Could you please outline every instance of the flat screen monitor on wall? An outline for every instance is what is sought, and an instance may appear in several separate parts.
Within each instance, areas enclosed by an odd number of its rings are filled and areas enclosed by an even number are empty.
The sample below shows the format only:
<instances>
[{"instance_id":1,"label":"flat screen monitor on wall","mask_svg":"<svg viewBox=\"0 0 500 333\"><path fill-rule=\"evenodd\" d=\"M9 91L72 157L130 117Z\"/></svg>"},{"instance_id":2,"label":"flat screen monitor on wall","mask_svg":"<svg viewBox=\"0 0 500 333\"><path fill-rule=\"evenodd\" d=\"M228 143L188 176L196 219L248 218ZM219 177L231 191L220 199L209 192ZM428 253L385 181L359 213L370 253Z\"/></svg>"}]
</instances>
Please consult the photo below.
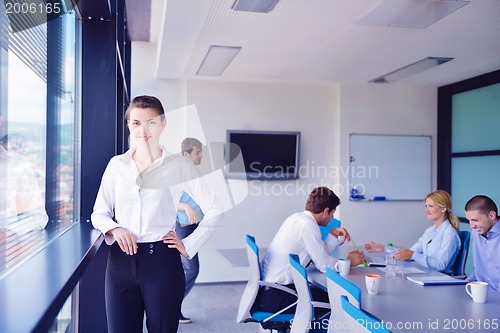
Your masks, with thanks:
<instances>
[{"instance_id":1,"label":"flat screen monitor on wall","mask_svg":"<svg viewBox=\"0 0 500 333\"><path fill-rule=\"evenodd\" d=\"M226 174L227 178L246 179L275 180L286 180L299 178L299 164L300 132L264 131L227 130L226 163Z\"/></svg>"}]
</instances>

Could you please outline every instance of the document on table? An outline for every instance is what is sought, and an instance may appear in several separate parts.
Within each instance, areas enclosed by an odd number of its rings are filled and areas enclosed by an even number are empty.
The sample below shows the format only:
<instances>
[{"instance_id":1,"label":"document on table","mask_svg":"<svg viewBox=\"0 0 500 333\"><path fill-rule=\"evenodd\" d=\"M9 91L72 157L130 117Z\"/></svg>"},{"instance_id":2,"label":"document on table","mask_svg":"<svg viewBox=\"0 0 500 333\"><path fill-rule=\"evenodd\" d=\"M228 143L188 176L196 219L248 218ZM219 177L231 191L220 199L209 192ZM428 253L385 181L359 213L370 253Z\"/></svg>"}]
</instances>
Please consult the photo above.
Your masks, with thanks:
<instances>
[{"instance_id":1,"label":"document on table","mask_svg":"<svg viewBox=\"0 0 500 333\"><path fill-rule=\"evenodd\" d=\"M404 267L404 274L419 274L426 273L426 271L419 269L415 267ZM378 269L385 272L386 268L384 267L377 267L377 269Z\"/></svg>"},{"instance_id":2,"label":"document on table","mask_svg":"<svg viewBox=\"0 0 500 333\"><path fill-rule=\"evenodd\" d=\"M429 285L439 285L462 284L467 284L467 281L459 279L446 275L439 275L437 276L429 276L407 277L408 280L413 282L424 286Z\"/></svg>"}]
</instances>

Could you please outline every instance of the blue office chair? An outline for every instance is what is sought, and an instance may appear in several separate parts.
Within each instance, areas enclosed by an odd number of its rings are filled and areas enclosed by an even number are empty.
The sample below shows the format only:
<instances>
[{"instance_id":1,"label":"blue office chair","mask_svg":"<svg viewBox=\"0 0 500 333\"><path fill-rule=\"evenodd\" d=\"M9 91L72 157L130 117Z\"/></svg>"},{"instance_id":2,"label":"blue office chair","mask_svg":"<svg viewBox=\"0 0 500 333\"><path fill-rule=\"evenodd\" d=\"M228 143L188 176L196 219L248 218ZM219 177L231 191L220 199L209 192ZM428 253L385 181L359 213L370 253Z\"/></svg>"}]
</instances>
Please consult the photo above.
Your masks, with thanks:
<instances>
[{"instance_id":1,"label":"blue office chair","mask_svg":"<svg viewBox=\"0 0 500 333\"><path fill-rule=\"evenodd\" d=\"M280 332L287 332L295 315L282 313L297 304L296 302L285 308L275 313L262 311L256 306L255 302L259 289L264 286L278 289L297 295L294 290L275 283L269 283L262 280L261 267L259 257L259 249L253 236L246 235L246 247L248 260L250 268L250 278L247 284L240 301L237 317L237 323L257 322L265 329L274 329Z\"/></svg>"},{"instance_id":2,"label":"blue office chair","mask_svg":"<svg viewBox=\"0 0 500 333\"><path fill-rule=\"evenodd\" d=\"M362 290L358 286L347 280L336 272L327 267L326 275L327 277L327 286L329 299L331 308L331 312L329 320L328 333L333 333L336 327L341 325L335 325L338 323L342 323L343 318L341 310L342 306L340 296L345 295L347 296L351 304L352 304L359 309L361 308L361 302Z\"/></svg>"},{"instance_id":3,"label":"blue office chair","mask_svg":"<svg viewBox=\"0 0 500 333\"><path fill-rule=\"evenodd\" d=\"M327 236L332 228L337 228L341 226L341 222L338 220L334 218L332 218L326 226L320 226L321 236L322 236L322 240L325 240Z\"/></svg>"},{"instance_id":4,"label":"blue office chair","mask_svg":"<svg viewBox=\"0 0 500 333\"><path fill-rule=\"evenodd\" d=\"M313 300L307 276L306 268L300 264L299 256L295 254L290 254L289 257L294 284L298 295L298 301L290 333L305 333L309 332L311 328L320 330L322 322L323 316L315 315L315 309L318 308L324 309L325 317L328 316L330 308L330 304Z\"/></svg>"},{"instance_id":5,"label":"blue office chair","mask_svg":"<svg viewBox=\"0 0 500 333\"><path fill-rule=\"evenodd\" d=\"M350 303L348 297L344 295L340 296L340 302L342 307L340 312L343 317L342 324L342 332L359 333L367 332L370 333L390 333L389 329L387 329L379 319L372 316Z\"/></svg>"},{"instance_id":6,"label":"blue office chair","mask_svg":"<svg viewBox=\"0 0 500 333\"><path fill-rule=\"evenodd\" d=\"M454 263L452 269L452 275L457 278L462 279L466 278L465 268L469 250L470 236L470 232L465 230L457 232L461 241L461 245L458 252Z\"/></svg>"}]
</instances>

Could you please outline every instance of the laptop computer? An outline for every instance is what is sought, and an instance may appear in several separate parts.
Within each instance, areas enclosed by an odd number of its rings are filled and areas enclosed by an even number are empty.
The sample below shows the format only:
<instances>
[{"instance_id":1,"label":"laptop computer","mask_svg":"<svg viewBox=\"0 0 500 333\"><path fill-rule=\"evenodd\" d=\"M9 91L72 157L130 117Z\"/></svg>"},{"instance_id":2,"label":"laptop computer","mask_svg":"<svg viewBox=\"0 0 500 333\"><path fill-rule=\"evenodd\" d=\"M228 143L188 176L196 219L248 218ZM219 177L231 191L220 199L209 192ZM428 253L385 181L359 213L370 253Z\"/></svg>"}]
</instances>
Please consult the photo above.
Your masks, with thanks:
<instances>
[{"instance_id":1,"label":"laptop computer","mask_svg":"<svg viewBox=\"0 0 500 333\"><path fill-rule=\"evenodd\" d=\"M376 266L385 267L386 265L384 256L371 256L365 255L366 265L369 266Z\"/></svg>"}]
</instances>

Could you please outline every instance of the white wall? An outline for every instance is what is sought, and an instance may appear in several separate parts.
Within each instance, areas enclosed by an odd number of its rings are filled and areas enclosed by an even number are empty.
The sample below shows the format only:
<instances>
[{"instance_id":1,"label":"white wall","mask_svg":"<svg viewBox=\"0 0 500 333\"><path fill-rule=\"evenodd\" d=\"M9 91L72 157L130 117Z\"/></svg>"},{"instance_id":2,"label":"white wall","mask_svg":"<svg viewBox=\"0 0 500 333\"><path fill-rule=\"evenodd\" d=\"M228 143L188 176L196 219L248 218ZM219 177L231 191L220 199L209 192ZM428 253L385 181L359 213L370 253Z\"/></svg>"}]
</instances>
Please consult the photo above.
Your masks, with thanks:
<instances>
[{"instance_id":1,"label":"white wall","mask_svg":"<svg viewBox=\"0 0 500 333\"><path fill-rule=\"evenodd\" d=\"M154 43L134 43L132 49L132 96L140 94L151 94L157 96L164 104L166 111L189 105L195 105L206 142L224 142L227 129L300 131L302 135L301 150L301 180L266 182L252 181L247 184L248 194L242 202L225 214L224 227L211 238L200 252L201 270L197 282L246 280L248 276L248 267L234 267L220 254L219 249L244 249L244 234L253 234L262 248L267 247L281 223L288 215L304 209L306 197L313 187L324 185L334 188L341 198L342 203L336 215L348 229L358 244L373 240L410 246L430 223L425 219L422 202L348 202L348 180L331 171L348 168L349 143L349 133L412 134L432 135L433 141L433 184L435 184L435 157L437 110L437 88L391 85L330 86L224 82L203 80L186 82L156 79L151 68L156 51ZM245 187L244 181L236 181L236 186Z\"/></svg>"},{"instance_id":2,"label":"white wall","mask_svg":"<svg viewBox=\"0 0 500 333\"><path fill-rule=\"evenodd\" d=\"M301 164L331 165L333 160L331 145L334 135L332 127L335 121L334 113L332 109L335 101L334 91L331 87L275 84L211 82L207 81L190 81L187 85L187 104L196 104L206 137L213 141L225 142L227 129L268 130L301 131ZM304 209L306 197L313 188L326 182L333 186L331 179L312 176L308 169L301 168L304 177L298 180L261 182L263 181L248 181L248 195L242 203L226 213L224 229L213 236L204 248L201 254L202 270L198 281L247 279L248 275L247 268L232 268L229 262L218 253L217 249L227 249L244 248L244 235L248 233L255 236L260 246L266 247L282 222L288 215ZM212 264L213 269L208 269L207 256L215 260Z\"/></svg>"},{"instance_id":3,"label":"white wall","mask_svg":"<svg viewBox=\"0 0 500 333\"><path fill-rule=\"evenodd\" d=\"M436 188L437 89L433 87L409 86L394 84L368 84L359 86L342 86L340 90L340 128L337 140L340 144L338 148L340 165L344 168L349 167L349 133L387 134L432 135L433 166L432 171L432 190ZM423 201L391 202L360 202L350 201L345 193L341 198L342 203L339 217L343 224L361 244L371 240L378 241L384 243L390 242L407 247L411 246L431 223L425 218ZM347 182L348 178L342 181Z\"/></svg>"},{"instance_id":4,"label":"white wall","mask_svg":"<svg viewBox=\"0 0 500 333\"><path fill-rule=\"evenodd\" d=\"M173 80L157 80L155 70L157 47L157 43L141 42L132 42L131 67L131 98L140 95L153 95L161 99L163 106L166 111L180 108L186 106L185 101L185 82Z\"/></svg>"}]
</instances>

